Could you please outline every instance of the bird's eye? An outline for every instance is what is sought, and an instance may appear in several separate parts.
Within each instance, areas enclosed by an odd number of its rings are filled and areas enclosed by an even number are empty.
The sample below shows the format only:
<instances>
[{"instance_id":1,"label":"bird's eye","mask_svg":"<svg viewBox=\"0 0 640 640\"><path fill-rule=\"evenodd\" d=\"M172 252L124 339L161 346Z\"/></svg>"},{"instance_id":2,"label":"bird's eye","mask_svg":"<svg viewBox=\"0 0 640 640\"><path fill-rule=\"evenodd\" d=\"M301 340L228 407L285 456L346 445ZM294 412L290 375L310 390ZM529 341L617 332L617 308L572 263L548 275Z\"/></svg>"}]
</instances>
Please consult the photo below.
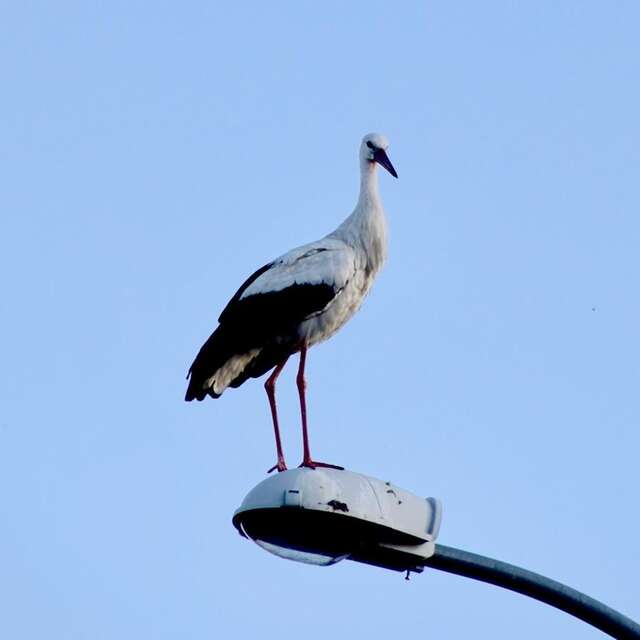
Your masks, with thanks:
<instances>
[{"instance_id":1,"label":"bird's eye","mask_svg":"<svg viewBox=\"0 0 640 640\"><path fill-rule=\"evenodd\" d=\"M367 141L366 144L368 148L373 149L374 147L374 146L371 141Z\"/></svg>"}]
</instances>

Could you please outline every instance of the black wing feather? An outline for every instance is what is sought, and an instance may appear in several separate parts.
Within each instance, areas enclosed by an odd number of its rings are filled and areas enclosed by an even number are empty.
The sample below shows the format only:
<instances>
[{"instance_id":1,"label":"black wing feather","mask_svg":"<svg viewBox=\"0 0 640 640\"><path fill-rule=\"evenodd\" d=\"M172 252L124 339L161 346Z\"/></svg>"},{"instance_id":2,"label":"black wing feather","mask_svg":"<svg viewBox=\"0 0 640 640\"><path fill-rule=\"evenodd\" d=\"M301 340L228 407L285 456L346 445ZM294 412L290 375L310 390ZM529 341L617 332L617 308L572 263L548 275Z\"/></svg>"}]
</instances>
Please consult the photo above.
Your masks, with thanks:
<instances>
[{"instance_id":1,"label":"black wing feather","mask_svg":"<svg viewBox=\"0 0 640 640\"><path fill-rule=\"evenodd\" d=\"M241 299L242 294L257 278L274 265L270 262L258 270L245 281L229 302L219 317L219 326L201 348L189 371L189 386L185 397L186 401L194 399L202 400L208 394L218 398L211 390L203 388L205 382L230 358L257 348L263 349L260 354L231 384L232 388L239 386L250 377L260 377L297 348L297 327L304 320L323 310L334 299L338 292L335 287L327 283L309 284L294 284L281 290L254 294Z\"/></svg>"},{"instance_id":2,"label":"black wing feather","mask_svg":"<svg viewBox=\"0 0 640 640\"><path fill-rule=\"evenodd\" d=\"M247 278L227 304L225 308L219 316L218 322L222 323L226 313L229 309L233 307L247 288L264 273L270 269L273 266L274 262L270 262L260 268Z\"/></svg>"}]
</instances>

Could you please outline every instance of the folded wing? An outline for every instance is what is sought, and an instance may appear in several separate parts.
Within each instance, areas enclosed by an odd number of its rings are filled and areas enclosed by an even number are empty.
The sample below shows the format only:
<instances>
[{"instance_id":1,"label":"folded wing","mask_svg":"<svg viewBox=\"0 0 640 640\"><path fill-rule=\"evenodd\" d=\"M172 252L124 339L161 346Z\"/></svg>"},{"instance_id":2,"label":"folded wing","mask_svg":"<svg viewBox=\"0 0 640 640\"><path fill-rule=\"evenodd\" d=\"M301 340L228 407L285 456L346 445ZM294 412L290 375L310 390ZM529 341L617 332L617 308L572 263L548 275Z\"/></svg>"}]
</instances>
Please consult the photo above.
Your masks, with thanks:
<instances>
[{"instance_id":1,"label":"folded wing","mask_svg":"<svg viewBox=\"0 0 640 640\"><path fill-rule=\"evenodd\" d=\"M355 258L353 250L341 241L329 238L293 250L261 268L246 280L229 302L219 317L219 326L205 343L196 357L189 371L190 381L185 400L202 399L207 395L218 398L228 386L237 387L250 377L259 377L296 349L300 339L298 331L302 322L328 308L346 285L355 271Z\"/></svg>"}]
</instances>

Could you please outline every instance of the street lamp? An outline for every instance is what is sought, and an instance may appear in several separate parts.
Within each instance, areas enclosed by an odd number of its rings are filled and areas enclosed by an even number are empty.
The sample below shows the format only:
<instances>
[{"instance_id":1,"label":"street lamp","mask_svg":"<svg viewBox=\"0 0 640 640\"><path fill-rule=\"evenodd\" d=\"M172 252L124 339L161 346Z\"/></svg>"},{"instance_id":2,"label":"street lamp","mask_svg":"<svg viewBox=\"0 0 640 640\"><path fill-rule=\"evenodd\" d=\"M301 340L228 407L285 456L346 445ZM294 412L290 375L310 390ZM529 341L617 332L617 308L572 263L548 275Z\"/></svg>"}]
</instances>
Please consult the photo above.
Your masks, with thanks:
<instances>
[{"instance_id":1,"label":"street lamp","mask_svg":"<svg viewBox=\"0 0 640 640\"><path fill-rule=\"evenodd\" d=\"M330 565L346 559L404 572L422 572L425 567L442 570L493 584L528 596L560 609L598 628L616 638L640 640L640 625L600 602L567 586L540 575L501 561L435 543L439 530L442 514L441 503L435 498L421 498L388 482L346 470L298 468L270 476L251 490L233 516L233 524L242 536L249 538L264 549L283 558L318 565Z\"/></svg>"},{"instance_id":2,"label":"street lamp","mask_svg":"<svg viewBox=\"0 0 640 640\"><path fill-rule=\"evenodd\" d=\"M442 512L440 502L434 498L420 498L388 482L345 470L300 468L286 471L267 478L250 492L234 515L233 522L239 532L265 549L282 557L312 564L329 565L347 559L402 571L422 571L421 564L434 553Z\"/></svg>"}]
</instances>

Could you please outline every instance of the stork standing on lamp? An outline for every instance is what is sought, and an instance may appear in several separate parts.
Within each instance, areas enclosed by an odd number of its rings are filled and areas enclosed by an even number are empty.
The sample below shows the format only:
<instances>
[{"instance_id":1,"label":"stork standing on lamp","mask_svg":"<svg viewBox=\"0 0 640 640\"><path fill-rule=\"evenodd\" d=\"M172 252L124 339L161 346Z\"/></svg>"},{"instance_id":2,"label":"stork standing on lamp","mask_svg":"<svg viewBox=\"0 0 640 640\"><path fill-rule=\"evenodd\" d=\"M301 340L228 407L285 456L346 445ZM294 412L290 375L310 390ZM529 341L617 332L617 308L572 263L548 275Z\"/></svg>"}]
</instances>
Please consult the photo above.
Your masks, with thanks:
<instances>
[{"instance_id":1,"label":"stork standing on lamp","mask_svg":"<svg viewBox=\"0 0 640 640\"><path fill-rule=\"evenodd\" d=\"M397 178L397 174L387 155L388 142L383 135L372 133L363 138L360 148L360 194L353 213L336 229L322 239L292 250L260 268L244 282L221 313L218 326L199 351L186 376L189 380L185 401L202 400L208 395L216 399L229 387L237 388L249 378L256 378L273 369L265 384L273 421L278 462L269 471L287 469L282 448L275 396L275 383L290 356L296 352L300 354L297 383L300 402L303 442L303 460L301 466L313 468L318 466L335 467L312 459L309 446L305 392L305 362L308 348L330 337L342 327L360 307L386 257L386 222L379 192L376 165L380 165Z\"/></svg>"}]
</instances>

